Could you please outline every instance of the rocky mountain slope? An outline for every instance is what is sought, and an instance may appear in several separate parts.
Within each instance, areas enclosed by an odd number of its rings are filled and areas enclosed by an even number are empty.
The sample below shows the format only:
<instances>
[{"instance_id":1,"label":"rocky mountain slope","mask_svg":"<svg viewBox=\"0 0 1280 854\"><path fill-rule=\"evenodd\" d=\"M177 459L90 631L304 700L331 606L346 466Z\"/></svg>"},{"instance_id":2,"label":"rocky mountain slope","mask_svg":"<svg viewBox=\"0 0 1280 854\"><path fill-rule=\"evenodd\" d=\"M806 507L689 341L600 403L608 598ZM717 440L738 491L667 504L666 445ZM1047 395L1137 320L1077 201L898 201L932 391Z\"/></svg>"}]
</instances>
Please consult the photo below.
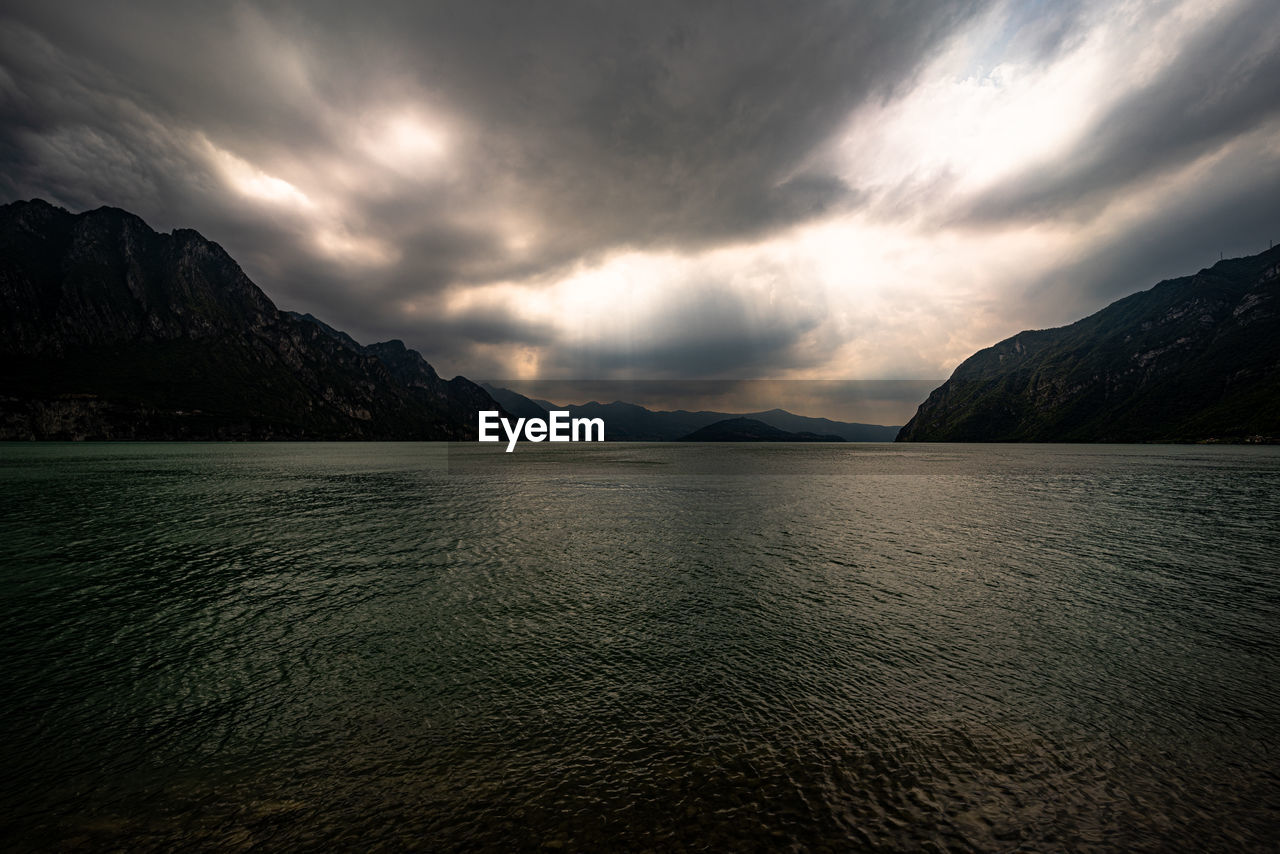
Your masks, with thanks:
<instances>
[{"instance_id":1,"label":"rocky mountain slope","mask_svg":"<svg viewBox=\"0 0 1280 854\"><path fill-rule=\"evenodd\" d=\"M396 341L366 347L311 317L279 311L219 245L186 228L160 235L131 213L108 207L76 215L38 200L0 206L0 439L464 439L476 436L476 410L498 408L482 389L462 378L444 382L418 354Z\"/></svg>"},{"instance_id":2,"label":"rocky mountain slope","mask_svg":"<svg viewBox=\"0 0 1280 854\"><path fill-rule=\"evenodd\" d=\"M1194 275L1167 281L1118 301L1095 314L1063 328L1023 332L973 355L958 367L949 380L933 392L898 436L899 441L1185 442L1200 441L1273 441L1280 436L1280 251L1279 247L1254 256L1223 261Z\"/></svg>"}]
</instances>

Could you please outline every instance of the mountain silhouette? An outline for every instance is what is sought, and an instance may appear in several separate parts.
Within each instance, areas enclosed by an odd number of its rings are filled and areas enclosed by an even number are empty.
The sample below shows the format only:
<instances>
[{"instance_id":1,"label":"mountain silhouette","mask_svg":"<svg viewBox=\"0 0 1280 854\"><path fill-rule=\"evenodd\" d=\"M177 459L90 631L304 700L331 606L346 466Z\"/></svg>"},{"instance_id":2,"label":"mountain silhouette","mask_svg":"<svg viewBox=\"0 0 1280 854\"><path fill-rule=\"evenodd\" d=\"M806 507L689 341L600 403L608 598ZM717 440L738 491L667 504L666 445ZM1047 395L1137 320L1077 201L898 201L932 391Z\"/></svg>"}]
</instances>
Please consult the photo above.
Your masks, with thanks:
<instances>
[{"instance_id":1,"label":"mountain silhouette","mask_svg":"<svg viewBox=\"0 0 1280 854\"><path fill-rule=\"evenodd\" d=\"M1120 300L1090 316L1063 328L1022 332L970 357L925 401L899 435L898 441L1025 442L1275 441L1280 435L1280 246L1254 256L1222 261L1194 275L1170 280Z\"/></svg>"},{"instance_id":2,"label":"mountain silhouette","mask_svg":"<svg viewBox=\"0 0 1280 854\"><path fill-rule=\"evenodd\" d=\"M189 228L159 234L133 214L109 206L77 215L37 199L0 206L0 439L471 439L477 434L476 410L500 408L480 387L461 377L445 382L419 354L396 340L366 347L309 315L280 311L222 248Z\"/></svg>"}]
</instances>

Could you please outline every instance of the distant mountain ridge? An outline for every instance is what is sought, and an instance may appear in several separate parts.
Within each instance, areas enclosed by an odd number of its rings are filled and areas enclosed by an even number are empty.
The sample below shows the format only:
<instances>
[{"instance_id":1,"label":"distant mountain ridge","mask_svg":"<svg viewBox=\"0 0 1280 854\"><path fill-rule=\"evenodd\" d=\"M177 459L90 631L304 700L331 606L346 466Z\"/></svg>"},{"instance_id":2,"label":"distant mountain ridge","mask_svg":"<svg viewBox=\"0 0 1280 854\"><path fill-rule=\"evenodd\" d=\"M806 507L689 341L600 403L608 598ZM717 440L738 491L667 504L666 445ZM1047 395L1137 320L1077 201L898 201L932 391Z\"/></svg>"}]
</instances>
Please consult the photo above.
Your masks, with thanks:
<instances>
[{"instance_id":1,"label":"distant mountain ridge","mask_svg":"<svg viewBox=\"0 0 1280 854\"><path fill-rule=\"evenodd\" d=\"M366 347L313 317L279 310L221 247L187 228L160 235L134 214L110 207L74 214L39 200L0 205L0 439L466 439L476 437L476 410L498 407L484 391L463 377L444 382L419 354L395 340Z\"/></svg>"},{"instance_id":2,"label":"distant mountain ridge","mask_svg":"<svg viewBox=\"0 0 1280 854\"><path fill-rule=\"evenodd\" d=\"M739 417L722 420L703 427L677 440L684 442L845 442L841 437L833 435L821 435L808 432L788 432L753 418Z\"/></svg>"},{"instance_id":3,"label":"distant mountain ridge","mask_svg":"<svg viewBox=\"0 0 1280 854\"><path fill-rule=\"evenodd\" d=\"M1054 329L1022 332L970 357L924 402L898 435L898 441L1183 442L1210 441L1274 441L1280 438L1280 246L1254 256L1225 260L1192 276L1163 281L1152 288L1126 297L1071 325Z\"/></svg>"},{"instance_id":4,"label":"distant mountain ridge","mask_svg":"<svg viewBox=\"0 0 1280 854\"><path fill-rule=\"evenodd\" d=\"M618 401L606 404L593 401L583 404L556 405L544 400L535 400L508 389L481 382L481 386L497 401L517 416L545 418L551 408L567 409L574 417L603 417L606 427L606 439L612 441L676 441L699 429L727 419L746 418L761 422L775 429L793 433L809 433L834 436L844 441L865 442L892 442L899 431L898 427L834 421L829 419L800 416L781 409L750 413L731 413L708 411L655 411L636 404Z\"/></svg>"}]
</instances>

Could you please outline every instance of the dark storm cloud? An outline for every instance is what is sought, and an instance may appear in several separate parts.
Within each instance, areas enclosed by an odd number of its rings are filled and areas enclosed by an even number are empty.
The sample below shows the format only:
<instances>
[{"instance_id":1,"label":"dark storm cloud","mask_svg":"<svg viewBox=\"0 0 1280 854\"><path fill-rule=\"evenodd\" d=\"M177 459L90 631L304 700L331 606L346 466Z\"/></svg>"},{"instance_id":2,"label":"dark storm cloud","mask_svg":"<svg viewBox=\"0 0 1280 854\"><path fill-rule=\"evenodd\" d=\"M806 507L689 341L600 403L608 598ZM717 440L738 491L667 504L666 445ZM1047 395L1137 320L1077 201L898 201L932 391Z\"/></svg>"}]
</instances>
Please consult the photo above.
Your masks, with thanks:
<instances>
[{"instance_id":1,"label":"dark storm cloud","mask_svg":"<svg viewBox=\"0 0 1280 854\"><path fill-rule=\"evenodd\" d=\"M383 327L389 296L413 297L477 281L535 276L615 247L693 247L746 238L856 205L859 193L807 162L811 153L863 100L891 95L929 55L930 47L976 10L974 0L777 3L497 3L468 1L452 3L308 4L43 3L10 8L0 24L3 107L0 192L11 198L42 196L75 210L107 204L130 208L158 227L193 226L224 244L279 302L318 311L349 327ZM235 197L210 162L208 144L311 192L296 175L336 175L324 188L338 198L344 222L398 249L395 268L354 273L325 267L304 222L290 222L290 211ZM451 144L437 174L397 175L361 166L360 125L371 108L416 103L443 119ZM505 241L497 212L514 213L539 227L537 245L515 250ZM375 297L360 303L348 291Z\"/></svg>"},{"instance_id":2,"label":"dark storm cloud","mask_svg":"<svg viewBox=\"0 0 1280 854\"><path fill-rule=\"evenodd\" d=\"M757 245L795 226L848 216L903 236L902 258L933 252L931 227L981 239L1047 220L1076 235L1078 255L1029 283L981 282L941 339L965 340L977 306L1000 303L1009 318L1065 322L1115 296L1202 265L1207 245L1256 242L1275 217L1276 150L1252 139L1280 120L1280 16L1271 0L1245 0L1174 32L1182 52L1148 80L1117 67L1119 97L1078 145L972 198L958 198L956 173L906 163L901 191L885 190L894 180L832 154L848 136L876 141L878 127L850 126L852 117L910 100L922 71L939 74L922 92L980 79L1001 64L1034 74L1087 53L1095 33L1128 19L1139 55L1145 26L1175 2L1144 4L1116 13L1113 4L1046 0L870 0L866 2L466 2L442 3L29 3L0 10L0 194L8 199L40 196L77 211L109 203L138 213L156 228L193 227L222 244L282 307L310 312L364 341L397 337L445 370L502 376L505 350L535 351L539 369L558 376L757 377L819 368L849 337L908 335L917 305L884 305L881 316L860 315L861 257L834 251L813 265L779 249L777 286L757 288L725 267L757 264L748 250L699 270L701 252ZM620 256L648 252L683 258L644 269L670 280L622 279L660 304L637 319L630 335L610 334L499 295L545 293ZM1099 213L1159 188L1182 168L1223 150L1232 155L1177 191L1177 204L1155 201L1100 238ZM856 353L892 352L909 376L931 375L940 357L921 344L878 340ZM977 243L937 264L979 268L986 246ZM812 278L848 266L826 293ZM939 73L929 65L941 56L962 57ZM1023 304L1003 306L1001 299L1020 288Z\"/></svg>"},{"instance_id":3,"label":"dark storm cloud","mask_svg":"<svg viewBox=\"0 0 1280 854\"><path fill-rule=\"evenodd\" d=\"M762 314L753 300L717 282L691 282L672 295L651 319L651 327L640 341L607 338L582 345L564 345L558 349L554 360L545 366L551 376L619 378L678 378L688 375L690 366L697 366L700 376L740 379L766 377L776 372L779 366L800 367L813 362L815 353L803 351L802 342L823 320L816 311L796 307Z\"/></svg>"},{"instance_id":4,"label":"dark storm cloud","mask_svg":"<svg viewBox=\"0 0 1280 854\"><path fill-rule=\"evenodd\" d=\"M487 131L477 140L482 161L520 175L521 192L547 219L570 226L582 245L657 242L685 245L746 235L817 214L852 199L834 176L801 174L806 157L864 97L884 93L904 78L967 4L912 3L675 3L631 4L464 4L450 8L415 5L381 19L379 40L395 39L394 26L419 34L411 48L423 82Z\"/></svg>"},{"instance_id":5,"label":"dark storm cloud","mask_svg":"<svg viewBox=\"0 0 1280 854\"><path fill-rule=\"evenodd\" d=\"M1261 128L1280 115L1280 17L1274 0L1248 0L1192 37L1170 66L1147 84L1116 101L1086 132L1083 142L1061 158L1015 175L978 199L964 217L971 222L995 223L1050 218L1088 218L1129 188L1186 165L1249 132Z\"/></svg>"}]
</instances>

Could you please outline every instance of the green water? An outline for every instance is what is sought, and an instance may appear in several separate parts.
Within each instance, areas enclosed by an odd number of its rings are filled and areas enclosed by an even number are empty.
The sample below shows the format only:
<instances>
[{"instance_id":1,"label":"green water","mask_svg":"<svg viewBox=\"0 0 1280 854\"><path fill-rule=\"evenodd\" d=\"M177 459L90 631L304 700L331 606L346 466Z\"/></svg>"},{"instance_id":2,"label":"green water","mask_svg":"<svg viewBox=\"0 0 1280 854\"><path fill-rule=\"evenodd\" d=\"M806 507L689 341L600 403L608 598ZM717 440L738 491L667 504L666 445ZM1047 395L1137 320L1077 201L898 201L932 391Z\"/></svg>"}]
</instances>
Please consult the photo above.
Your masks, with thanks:
<instances>
[{"instance_id":1,"label":"green water","mask_svg":"<svg viewBox=\"0 0 1280 854\"><path fill-rule=\"evenodd\" d=\"M526 445L507 455L490 446L401 444L104 444L0 446L0 693L3 730L0 841L7 850L535 850L1274 850L1280 828L1280 451L1276 448L818 445Z\"/></svg>"}]
</instances>

